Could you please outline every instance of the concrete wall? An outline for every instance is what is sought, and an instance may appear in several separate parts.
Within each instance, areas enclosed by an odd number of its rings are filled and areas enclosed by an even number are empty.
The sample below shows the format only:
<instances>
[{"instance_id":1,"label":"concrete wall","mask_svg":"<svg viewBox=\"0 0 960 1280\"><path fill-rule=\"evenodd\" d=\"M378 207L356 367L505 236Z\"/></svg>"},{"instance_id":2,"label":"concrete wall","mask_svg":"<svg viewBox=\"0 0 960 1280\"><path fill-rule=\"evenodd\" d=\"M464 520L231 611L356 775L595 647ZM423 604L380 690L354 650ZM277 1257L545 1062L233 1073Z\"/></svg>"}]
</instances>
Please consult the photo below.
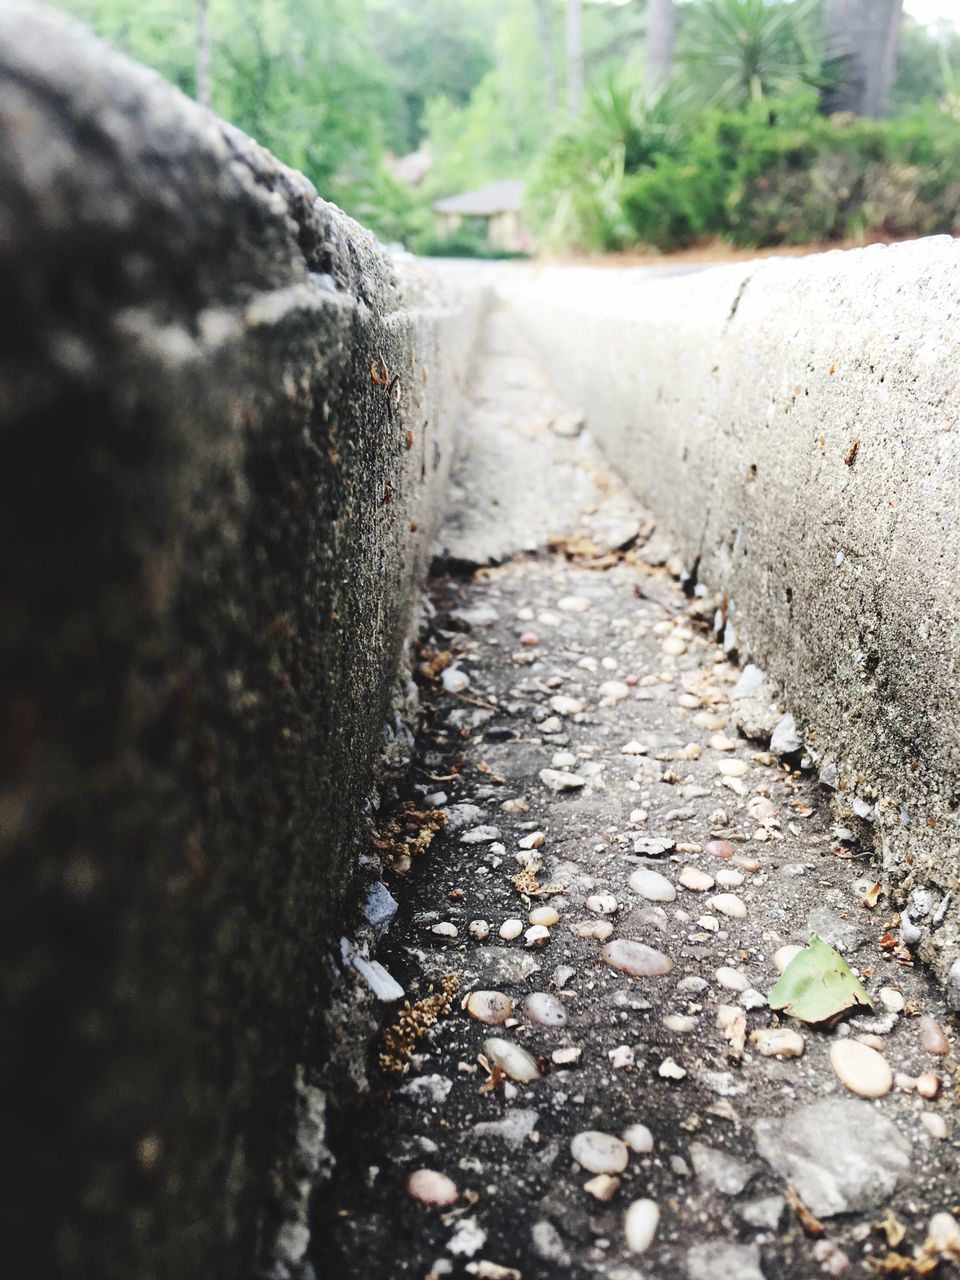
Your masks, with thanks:
<instances>
[{"instance_id":1,"label":"concrete wall","mask_svg":"<svg viewBox=\"0 0 960 1280\"><path fill-rule=\"evenodd\" d=\"M939 238L906 245L717 269L679 278L652 280L643 273L564 269L503 275L499 287L536 341L561 391L586 412L590 428L674 541L684 562L712 590L727 596L740 650L767 670L805 730L827 778L838 782L838 812L878 840L884 881L920 932L919 951L948 983L952 1001L960 1008L960 482L960 243Z\"/></svg>"},{"instance_id":2,"label":"concrete wall","mask_svg":"<svg viewBox=\"0 0 960 1280\"><path fill-rule=\"evenodd\" d=\"M0 1213L3 1265L10 1277L238 1278L267 1253L286 1210L287 1183L309 1175L317 1154L290 1146L308 1050L315 1059L331 938L341 932L343 901L371 796L394 679L447 474L452 431L482 302L445 296L416 269L391 262L372 238L254 143L56 16L9 2L0 7L0 983L3 1012L0 1059L5 1186ZM384 361L394 390L371 379Z\"/></svg>"}]
</instances>

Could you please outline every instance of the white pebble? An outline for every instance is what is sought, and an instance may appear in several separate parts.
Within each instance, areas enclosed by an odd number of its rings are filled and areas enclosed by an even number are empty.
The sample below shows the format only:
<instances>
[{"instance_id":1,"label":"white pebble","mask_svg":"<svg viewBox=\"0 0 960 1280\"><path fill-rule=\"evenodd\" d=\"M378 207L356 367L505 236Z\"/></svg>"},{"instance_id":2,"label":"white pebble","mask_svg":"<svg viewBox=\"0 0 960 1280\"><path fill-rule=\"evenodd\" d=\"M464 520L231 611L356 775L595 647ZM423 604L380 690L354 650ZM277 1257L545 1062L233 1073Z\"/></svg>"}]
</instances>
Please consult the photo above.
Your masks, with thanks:
<instances>
[{"instance_id":1,"label":"white pebble","mask_svg":"<svg viewBox=\"0 0 960 1280\"><path fill-rule=\"evenodd\" d=\"M661 649L664 654L668 656L681 656L687 652L687 644L681 639L673 636L669 636L661 643Z\"/></svg>"},{"instance_id":2,"label":"white pebble","mask_svg":"<svg viewBox=\"0 0 960 1280\"><path fill-rule=\"evenodd\" d=\"M663 1017L663 1025L669 1030L678 1033L688 1033L694 1030L696 1025L696 1020L691 1016L679 1014L668 1014Z\"/></svg>"},{"instance_id":3,"label":"white pebble","mask_svg":"<svg viewBox=\"0 0 960 1280\"><path fill-rule=\"evenodd\" d=\"M855 1040L846 1039L836 1041L830 1048L830 1062L834 1072L847 1089L861 1097L874 1098L885 1096L893 1087L893 1077L891 1069L884 1057L874 1049Z\"/></svg>"},{"instance_id":4,"label":"white pebble","mask_svg":"<svg viewBox=\"0 0 960 1280\"><path fill-rule=\"evenodd\" d=\"M710 748L717 751L726 752L735 750L736 744L735 742L721 733L715 733L709 740L708 744Z\"/></svg>"},{"instance_id":5,"label":"white pebble","mask_svg":"<svg viewBox=\"0 0 960 1280\"><path fill-rule=\"evenodd\" d=\"M589 610L591 606L591 602L587 597L574 595L568 595L560 598L557 603L557 607L565 612L576 613L583 613Z\"/></svg>"},{"instance_id":6,"label":"white pebble","mask_svg":"<svg viewBox=\"0 0 960 1280\"><path fill-rule=\"evenodd\" d=\"M544 832L540 831L534 831L520 839L519 844L519 848L523 850L530 850L542 847L545 843L546 837Z\"/></svg>"},{"instance_id":7,"label":"white pebble","mask_svg":"<svg viewBox=\"0 0 960 1280\"><path fill-rule=\"evenodd\" d=\"M671 1058L666 1058L660 1065L658 1069L658 1075L664 1079L681 1080L685 1078L687 1074L686 1070L683 1068Z\"/></svg>"},{"instance_id":8,"label":"white pebble","mask_svg":"<svg viewBox=\"0 0 960 1280\"><path fill-rule=\"evenodd\" d=\"M686 866L681 870L678 880L683 887L695 892L705 892L714 887L715 881L709 874L695 867Z\"/></svg>"},{"instance_id":9,"label":"white pebble","mask_svg":"<svg viewBox=\"0 0 960 1280\"><path fill-rule=\"evenodd\" d=\"M632 1048L627 1045L621 1045L612 1050L609 1050L607 1055L610 1060L611 1068L617 1070L622 1070L632 1068L635 1063L635 1056Z\"/></svg>"},{"instance_id":10,"label":"white pebble","mask_svg":"<svg viewBox=\"0 0 960 1280\"><path fill-rule=\"evenodd\" d=\"M552 1054L552 1060L557 1065L573 1065L580 1061L582 1054L582 1049L578 1046L566 1046L554 1050Z\"/></svg>"},{"instance_id":11,"label":"white pebble","mask_svg":"<svg viewBox=\"0 0 960 1280\"><path fill-rule=\"evenodd\" d=\"M523 1083L529 1083L540 1077L535 1059L520 1046L505 1039L494 1037L483 1042L483 1052L490 1061L499 1067L510 1079Z\"/></svg>"},{"instance_id":12,"label":"white pebble","mask_svg":"<svg viewBox=\"0 0 960 1280\"><path fill-rule=\"evenodd\" d=\"M495 991L474 991L467 997L465 1005L467 1013L474 1019L489 1024L502 1024L513 1014L514 1002L503 993Z\"/></svg>"},{"instance_id":13,"label":"white pebble","mask_svg":"<svg viewBox=\"0 0 960 1280\"><path fill-rule=\"evenodd\" d=\"M535 992L526 996L523 1003L523 1009L525 1014L532 1022L547 1026L560 1027L566 1025L567 1019L566 1009L558 998L548 993L542 992Z\"/></svg>"},{"instance_id":14,"label":"white pebble","mask_svg":"<svg viewBox=\"0 0 960 1280\"><path fill-rule=\"evenodd\" d=\"M523 931L524 926L522 921L518 919L507 919L500 927L498 932L501 939L508 940L513 940L519 937Z\"/></svg>"},{"instance_id":15,"label":"white pebble","mask_svg":"<svg viewBox=\"0 0 960 1280\"><path fill-rule=\"evenodd\" d=\"M578 699L565 695L556 695L550 698L549 703L550 708L557 714L563 716L572 716L581 713L584 709L584 704Z\"/></svg>"},{"instance_id":16,"label":"white pebble","mask_svg":"<svg viewBox=\"0 0 960 1280\"><path fill-rule=\"evenodd\" d=\"M476 940L483 941L489 937L490 931L489 923L485 920L481 919L470 921L468 928L469 935Z\"/></svg>"},{"instance_id":17,"label":"white pebble","mask_svg":"<svg viewBox=\"0 0 960 1280\"><path fill-rule=\"evenodd\" d=\"M724 893L711 897L708 901L708 905L714 910L727 917L738 919L744 919L747 915L747 909L745 904L737 895L730 893Z\"/></svg>"},{"instance_id":18,"label":"white pebble","mask_svg":"<svg viewBox=\"0 0 960 1280\"><path fill-rule=\"evenodd\" d=\"M658 976L671 972L674 963L668 956L646 945L630 939L616 939L606 944L602 954L604 962L609 966L634 977Z\"/></svg>"},{"instance_id":19,"label":"white pebble","mask_svg":"<svg viewBox=\"0 0 960 1280\"><path fill-rule=\"evenodd\" d=\"M441 922L432 926L431 932L438 936L452 939L458 937L458 931L454 925L448 922Z\"/></svg>"},{"instance_id":20,"label":"white pebble","mask_svg":"<svg viewBox=\"0 0 960 1280\"><path fill-rule=\"evenodd\" d=\"M542 769L539 774L541 782L551 790L558 793L562 791L580 789L586 785L586 779L576 774L557 771L550 769Z\"/></svg>"},{"instance_id":21,"label":"white pebble","mask_svg":"<svg viewBox=\"0 0 960 1280\"><path fill-rule=\"evenodd\" d=\"M730 868L722 868L717 873L716 881L719 885L726 889L731 889L741 886L744 882L745 877L741 872Z\"/></svg>"},{"instance_id":22,"label":"white pebble","mask_svg":"<svg viewBox=\"0 0 960 1280\"><path fill-rule=\"evenodd\" d=\"M621 753L628 755L644 755L648 753L648 747L639 741L632 740L621 747Z\"/></svg>"},{"instance_id":23,"label":"white pebble","mask_svg":"<svg viewBox=\"0 0 960 1280\"><path fill-rule=\"evenodd\" d=\"M574 1160L589 1172L597 1174L616 1174L625 1171L628 1161L628 1151L623 1141L615 1136L598 1131L585 1131L575 1135L570 1144L570 1150Z\"/></svg>"},{"instance_id":24,"label":"white pebble","mask_svg":"<svg viewBox=\"0 0 960 1280\"><path fill-rule=\"evenodd\" d=\"M905 1004L905 999L901 992L893 988L888 987L884 987L879 990L878 995L881 1003L888 1012L898 1013L903 1011Z\"/></svg>"},{"instance_id":25,"label":"white pebble","mask_svg":"<svg viewBox=\"0 0 960 1280\"><path fill-rule=\"evenodd\" d=\"M791 1028L781 1027L779 1028L759 1028L751 1033L750 1040L761 1056L770 1057L795 1058L803 1055L805 1044L803 1037Z\"/></svg>"},{"instance_id":26,"label":"white pebble","mask_svg":"<svg viewBox=\"0 0 960 1280\"><path fill-rule=\"evenodd\" d=\"M578 937L600 941L605 941L610 938L614 930L613 922L599 918L598 920L588 920L577 922L571 925L571 929Z\"/></svg>"},{"instance_id":27,"label":"white pebble","mask_svg":"<svg viewBox=\"0 0 960 1280\"><path fill-rule=\"evenodd\" d=\"M542 925L533 925L525 931L524 937L526 946L529 948L539 947L545 944L548 940L550 936L550 929Z\"/></svg>"},{"instance_id":28,"label":"white pebble","mask_svg":"<svg viewBox=\"0 0 960 1280\"><path fill-rule=\"evenodd\" d=\"M630 693L630 688L624 682L618 681L606 681L601 684L599 691L601 698L610 702L617 702L626 699Z\"/></svg>"},{"instance_id":29,"label":"white pebble","mask_svg":"<svg viewBox=\"0 0 960 1280\"><path fill-rule=\"evenodd\" d=\"M665 877L659 873L642 867L636 871L629 877L628 886L631 891L649 901L660 902L671 902L675 900L677 895L675 886Z\"/></svg>"},{"instance_id":30,"label":"white pebble","mask_svg":"<svg viewBox=\"0 0 960 1280\"><path fill-rule=\"evenodd\" d=\"M438 1207L446 1207L455 1203L459 1196L456 1184L445 1174L422 1168L410 1174L405 1185L409 1195L425 1204Z\"/></svg>"},{"instance_id":31,"label":"white pebble","mask_svg":"<svg viewBox=\"0 0 960 1280\"><path fill-rule=\"evenodd\" d=\"M739 758L731 758L729 759L721 759L717 765L717 771L726 778L736 779L741 778L748 772L749 766L747 762Z\"/></svg>"},{"instance_id":32,"label":"white pebble","mask_svg":"<svg viewBox=\"0 0 960 1280\"><path fill-rule=\"evenodd\" d=\"M948 1126L943 1116L936 1112L924 1111L920 1117L921 1123L928 1133L936 1140L947 1140L949 1133Z\"/></svg>"},{"instance_id":33,"label":"white pebble","mask_svg":"<svg viewBox=\"0 0 960 1280\"><path fill-rule=\"evenodd\" d=\"M599 1174L584 1183L584 1190L600 1202L608 1202L620 1187L620 1178L606 1174Z\"/></svg>"},{"instance_id":34,"label":"white pebble","mask_svg":"<svg viewBox=\"0 0 960 1280\"><path fill-rule=\"evenodd\" d=\"M805 949L801 946L789 944L781 947L774 953L772 958L774 966L781 975L793 959Z\"/></svg>"},{"instance_id":35,"label":"white pebble","mask_svg":"<svg viewBox=\"0 0 960 1280\"><path fill-rule=\"evenodd\" d=\"M461 692L470 685L470 678L466 673L456 666L449 666L442 672L441 679L444 688L447 692L455 694Z\"/></svg>"},{"instance_id":36,"label":"white pebble","mask_svg":"<svg viewBox=\"0 0 960 1280\"><path fill-rule=\"evenodd\" d=\"M636 1153L650 1153L653 1149L654 1143L653 1136L649 1128L641 1123L635 1123L623 1131L622 1137L627 1146Z\"/></svg>"},{"instance_id":37,"label":"white pebble","mask_svg":"<svg viewBox=\"0 0 960 1280\"><path fill-rule=\"evenodd\" d=\"M548 906L540 906L531 910L528 916L528 923L532 925L553 926L559 922L560 917L555 908Z\"/></svg>"},{"instance_id":38,"label":"white pebble","mask_svg":"<svg viewBox=\"0 0 960 1280\"><path fill-rule=\"evenodd\" d=\"M620 908L617 900L613 895L606 893L593 895L587 898L585 905L587 909L599 915L608 915L613 914Z\"/></svg>"},{"instance_id":39,"label":"white pebble","mask_svg":"<svg viewBox=\"0 0 960 1280\"><path fill-rule=\"evenodd\" d=\"M738 970L723 965L715 971L715 977L720 987L737 992L743 992L749 989L751 984L745 974Z\"/></svg>"},{"instance_id":40,"label":"white pebble","mask_svg":"<svg viewBox=\"0 0 960 1280\"><path fill-rule=\"evenodd\" d=\"M625 1234L627 1247L633 1253L639 1254L645 1252L653 1242L659 1222L660 1212L656 1202L649 1199L640 1199L633 1202L626 1211L625 1220Z\"/></svg>"}]
</instances>

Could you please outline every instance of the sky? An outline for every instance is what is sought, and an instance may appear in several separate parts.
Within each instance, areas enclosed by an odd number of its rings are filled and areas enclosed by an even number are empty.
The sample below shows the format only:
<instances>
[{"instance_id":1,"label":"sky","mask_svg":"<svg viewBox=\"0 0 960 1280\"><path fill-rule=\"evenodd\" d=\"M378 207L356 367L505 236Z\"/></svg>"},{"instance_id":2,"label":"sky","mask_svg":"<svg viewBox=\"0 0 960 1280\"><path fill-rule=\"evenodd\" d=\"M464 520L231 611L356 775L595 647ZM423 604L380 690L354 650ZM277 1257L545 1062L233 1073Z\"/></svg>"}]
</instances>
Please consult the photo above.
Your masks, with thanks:
<instances>
[{"instance_id":1,"label":"sky","mask_svg":"<svg viewBox=\"0 0 960 1280\"><path fill-rule=\"evenodd\" d=\"M905 0L904 9L919 21L925 23L943 19L949 20L956 26L960 26L960 0Z\"/></svg>"}]
</instances>

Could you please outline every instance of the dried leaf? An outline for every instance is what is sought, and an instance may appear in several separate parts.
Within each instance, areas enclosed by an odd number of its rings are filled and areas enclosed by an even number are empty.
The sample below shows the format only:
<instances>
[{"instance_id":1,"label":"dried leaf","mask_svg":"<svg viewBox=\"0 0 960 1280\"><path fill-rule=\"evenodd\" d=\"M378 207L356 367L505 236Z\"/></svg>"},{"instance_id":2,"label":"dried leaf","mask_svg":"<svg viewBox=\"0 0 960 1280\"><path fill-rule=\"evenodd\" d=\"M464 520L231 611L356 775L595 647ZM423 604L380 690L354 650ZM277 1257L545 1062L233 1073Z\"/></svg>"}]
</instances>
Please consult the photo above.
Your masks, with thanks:
<instances>
[{"instance_id":1,"label":"dried leaf","mask_svg":"<svg viewBox=\"0 0 960 1280\"><path fill-rule=\"evenodd\" d=\"M787 1199L790 1206L800 1223L805 1233L812 1238L821 1237L825 1232L825 1227L813 1214L802 1201L797 1193L792 1187L787 1187Z\"/></svg>"},{"instance_id":2,"label":"dried leaf","mask_svg":"<svg viewBox=\"0 0 960 1280\"><path fill-rule=\"evenodd\" d=\"M906 1235L906 1228L888 1207L884 1218L881 1222L873 1224L874 1230L880 1231L884 1233L888 1247L893 1250L902 1242Z\"/></svg>"},{"instance_id":3,"label":"dried leaf","mask_svg":"<svg viewBox=\"0 0 960 1280\"><path fill-rule=\"evenodd\" d=\"M876 882L871 884L863 897L863 904L869 908L875 907L882 892L882 886Z\"/></svg>"},{"instance_id":4,"label":"dried leaf","mask_svg":"<svg viewBox=\"0 0 960 1280\"><path fill-rule=\"evenodd\" d=\"M872 1005L869 997L840 954L814 934L808 946L789 963L769 996L770 1009L783 1011L808 1023L821 1023L832 1019L852 1007Z\"/></svg>"}]
</instances>

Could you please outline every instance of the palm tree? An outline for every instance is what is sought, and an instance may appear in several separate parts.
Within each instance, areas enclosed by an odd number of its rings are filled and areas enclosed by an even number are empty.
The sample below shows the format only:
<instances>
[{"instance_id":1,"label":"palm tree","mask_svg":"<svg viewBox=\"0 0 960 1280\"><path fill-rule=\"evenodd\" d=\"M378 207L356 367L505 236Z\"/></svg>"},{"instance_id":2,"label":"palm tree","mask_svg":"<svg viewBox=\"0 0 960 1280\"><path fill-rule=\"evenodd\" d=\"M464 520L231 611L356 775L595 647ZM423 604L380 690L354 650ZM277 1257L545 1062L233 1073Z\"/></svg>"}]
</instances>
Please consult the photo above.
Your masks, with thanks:
<instances>
[{"instance_id":1,"label":"palm tree","mask_svg":"<svg viewBox=\"0 0 960 1280\"><path fill-rule=\"evenodd\" d=\"M775 94L786 94L815 81L819 72L808 25L819 7L820 0L769 3L765 0L705 0L690 9L683 26L679 56L694 73L696 81L708 87L713 101L726 105L739 105Z\"/></svg>"},{"instance_id":2,"label":"palm tree","mask_svg":"<svg viewBox=\"0 0 960 1280\"><path fill-rule=\"evenodd\" d=\"M652 88L666 80L672 68L677 29L677 14L673 0L648 0L646 26L646 65L648 86Z\"/></svg>"},{"instance_id":3,"label":"palm tree","mask_svg":"<svg viewBox=\"0 0 960 1280\"><path fill-rule=\"evenodd\" d=\"M888 114L890 97L895 77L903 12L903 0L824 0L824 19L828 53L838 67L837 82L826 95L826 109L880 118Z\"/></svg>"}]
</instances>

